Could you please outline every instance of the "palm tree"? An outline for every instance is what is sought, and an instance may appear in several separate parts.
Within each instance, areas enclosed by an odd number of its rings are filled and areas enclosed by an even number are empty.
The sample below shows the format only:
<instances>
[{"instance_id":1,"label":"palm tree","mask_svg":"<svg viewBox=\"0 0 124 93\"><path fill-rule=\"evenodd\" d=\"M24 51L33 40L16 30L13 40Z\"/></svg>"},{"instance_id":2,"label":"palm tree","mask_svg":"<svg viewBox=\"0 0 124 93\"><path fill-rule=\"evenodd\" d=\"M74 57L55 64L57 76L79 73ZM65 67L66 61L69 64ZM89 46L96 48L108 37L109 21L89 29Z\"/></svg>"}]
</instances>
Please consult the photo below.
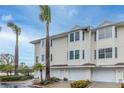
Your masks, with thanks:
<instances>
[{"instance_id":1,"label":"palm tree","mask_svg":"<svg viewBox=\"0 0 124 93\"><path fill-rule=\"evenodd\" d=\"M15 32L16 36L16 40L15 53L15 73L13 74L18 75L18 65L19 53L19 49L18 45L19 41L19 36L21 32L21 28L17 26L17 25L12 22L8 22L7 26L9 27Z\"/></svg>"},{"instance_id":2,"label":"palm tree","mask_svg":"<svg viewBox=\"0 0 124 93\"><path fill-rule=\"evenodd\" d=\"M0 25L0 30L1 32L2 28Z\"/></svg>"},{"instance_id":3,"label":"palm tree","mask_svg":"<svg viewBox=\"0 0 124 93\"><path fill-rule=\"evenodd\" d=\"M46 25L46 48L45 52L46 56L45 55L46 59L46 80L50 80L50 52L49 39L49 25L51 21L51 11L49 6L47 5L41 5L40 8L41 11L40 15L40 19L43 23L44 21Z\"/></svg>"},{"instance_id":4,"label":"palm tree","mask_svg":"<svg viewBox=\"0 0 124 93\"><path fill-rule=\"evenodd\" d=\"M42 70L43 70L45 66L42 64L38 63L34 65L34 70L40 71L40 75L41 81L41 83L43 79L42 78Z\"/></svg>"}]
</instances>

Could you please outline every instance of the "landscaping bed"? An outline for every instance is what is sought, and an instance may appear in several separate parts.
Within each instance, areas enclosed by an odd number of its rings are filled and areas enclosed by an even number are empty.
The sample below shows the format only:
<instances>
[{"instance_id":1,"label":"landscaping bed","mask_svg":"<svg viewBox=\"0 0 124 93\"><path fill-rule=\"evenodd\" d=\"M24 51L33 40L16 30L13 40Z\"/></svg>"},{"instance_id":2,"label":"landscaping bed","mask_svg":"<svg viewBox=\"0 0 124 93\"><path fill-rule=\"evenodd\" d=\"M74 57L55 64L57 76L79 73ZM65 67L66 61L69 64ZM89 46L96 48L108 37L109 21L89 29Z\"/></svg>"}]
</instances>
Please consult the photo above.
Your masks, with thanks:
<instances>
[{"instance_id":1,"label":"landscaping bed","mask_svg":"<svg viewBox=\"0 0 124 93\"><path fill-rule=\"evenodd\" d=\"M71 88L85 88L89 85L90 81L86 80L76 80L78 81L74 81L70 84Z\"/></svg>"},{"instance_id":2,"label":"landscaping bed","mask_svg":"<svg viewBox=\"0 0 124 93\"><path fill-rule=\"evenodd\" d=\"M60 79L55 77L51 77L51 79L49 80L35 81L37 82L34 81L34 85L39 85L39 86L51 84L57 82L61 81L60 80Z\"/></svg>"},{"instance_id":3,"label":"landscaping bed","mask_svg":"<svg viewBox=\"0 0 124 93\"><path fill-rule=\"evenodd\" d=\"M33 76L0 76L0 81L2 82L15 81L23 81L31 79L33 79Z\"/></svg>"},{"instance_id":4,"label":"landscaping bed","mask_svg":"<svg viewBox=\"0 0 124 93\"><path fill-rule=\"evenodd\" d=\"M124 83L122 83L121 86L121 88L124 88Z\"/></svg>"}]
</instances>

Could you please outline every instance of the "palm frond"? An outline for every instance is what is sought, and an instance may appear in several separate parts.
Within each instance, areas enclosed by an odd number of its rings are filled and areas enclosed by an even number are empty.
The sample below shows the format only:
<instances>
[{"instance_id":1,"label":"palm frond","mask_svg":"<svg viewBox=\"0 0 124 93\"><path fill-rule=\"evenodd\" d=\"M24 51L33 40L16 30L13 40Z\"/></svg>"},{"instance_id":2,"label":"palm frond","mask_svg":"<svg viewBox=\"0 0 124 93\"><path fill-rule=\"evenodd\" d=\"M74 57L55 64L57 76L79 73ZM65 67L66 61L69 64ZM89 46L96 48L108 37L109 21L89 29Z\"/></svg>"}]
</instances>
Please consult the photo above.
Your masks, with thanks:
<instances>
[{"instance_id":1,"label":"palm frond","mask_svg":"<svg viewBox=\"0 0 124 93\"><path fill-rule=\"evenodd\" d=\"M47 5L40 5L41 14L40 15L40 19L44 22L51 22L51 11L49 6Z\"/></svg>"},{"instance_id":2,"label":"palm frond","mask_svg":"<svg viewBox=\"0 0 124 93\"><path fill-rule=\"evenodd\" d=\"M17 32L20 36L21 30L21 28L17 26L17 25L12 22L8 22L7 25L9 27L16 33Z\"/></svg>"}]
</instances>

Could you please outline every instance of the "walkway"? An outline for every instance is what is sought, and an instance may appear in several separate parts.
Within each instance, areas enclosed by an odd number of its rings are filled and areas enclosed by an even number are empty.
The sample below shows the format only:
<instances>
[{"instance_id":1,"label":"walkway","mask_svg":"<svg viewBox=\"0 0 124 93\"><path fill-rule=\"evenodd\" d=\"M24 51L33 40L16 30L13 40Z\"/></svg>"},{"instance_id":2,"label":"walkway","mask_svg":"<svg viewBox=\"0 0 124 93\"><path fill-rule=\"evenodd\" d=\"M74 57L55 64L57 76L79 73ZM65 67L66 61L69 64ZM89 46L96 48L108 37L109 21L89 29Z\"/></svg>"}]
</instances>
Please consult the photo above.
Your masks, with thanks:
<instances>
[{"instance_id":1,"label":"walkway","mask_svg":"<svg viewBox=\"0 0 124 93\"><path fill-rule=\"evenodd\" d=\"M89 88L120 88L120 84L107 82L92 82L89 86Z\"/></svg>"}]
</instances>

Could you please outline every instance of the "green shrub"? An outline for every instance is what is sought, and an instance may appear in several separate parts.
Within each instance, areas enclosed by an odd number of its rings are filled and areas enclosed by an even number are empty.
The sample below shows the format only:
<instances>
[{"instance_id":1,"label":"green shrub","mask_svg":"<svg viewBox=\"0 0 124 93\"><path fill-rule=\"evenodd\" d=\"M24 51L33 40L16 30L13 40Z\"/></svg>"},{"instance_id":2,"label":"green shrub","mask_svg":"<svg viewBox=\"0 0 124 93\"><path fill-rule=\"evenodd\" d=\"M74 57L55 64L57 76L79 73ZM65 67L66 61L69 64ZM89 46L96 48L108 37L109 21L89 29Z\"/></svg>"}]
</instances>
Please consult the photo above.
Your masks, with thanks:
<instances>
[{"instance_id":1,"label":"green shrub","mask_svg":"<svg viewBox=\"0 0 124 93\"><path fill-rule=\"evenodd\" d=\"M79 81L75 81L70 84L71 86L71 88L84 88L88 86L89 82L85 80L77 80Z\"/></svg>"},{"instance_id":2,"label":"green shrub","mask_svg":"<svg viewBox=\"0 0 124 93\"><path fill-rule=\"evenodd\" d=\"M0 81L5 81L3 82L10 81L22 81L26 80L31 79L34 77L32 76L0 76Z\"/></svg>"},{"instance_id":3,"label":"green shrub","mask_svg":"<svg viewBox=\"0 0 124 93\"><path fill-rule=\"evenodd\" d=\"M55 77L51 77L50 80L42 80L41 83L42 85L46 85L52 83L60 81L60 79Z\"/></svg>"},{"instance_id":4,"label":"green shrub","mask_svg":"<svg viewBox=\"0 0 124 93\"><path fill-rule=\"evenodd\" d=\"M44 80L40 82L42 83L40 84L46 85L51 83L51 81L49 80Z\"/></svg>"},{"instance_id":5,"label":"green shrub","mask_svg":"<svg viewBox=\"0 0 124 93\"><path fill-rule=\"evenodd\" d=\"M56 77L51 77L50 81L52 82L56 82L60 81L60 79Z\"/></svg>"},{"instance_id":6,"label":"green shrub","mask_svg":"<svg viewBox=\"0 0 124 93\"><path fill-rule=\"evenodd\" d=\"M63 77L65 78L62 80L67 81L68 81L68 78Z\"/></svg>"},{"instance_id":7,"label":"green shrub","mask_svg":"<svg viewBox=\"0 0 124 93\"><path fill-rule=\"evenodd\" d=\"M121 88L124 88L124 83L122 83L121 86Z\"/></svg>"}]
</instances>

